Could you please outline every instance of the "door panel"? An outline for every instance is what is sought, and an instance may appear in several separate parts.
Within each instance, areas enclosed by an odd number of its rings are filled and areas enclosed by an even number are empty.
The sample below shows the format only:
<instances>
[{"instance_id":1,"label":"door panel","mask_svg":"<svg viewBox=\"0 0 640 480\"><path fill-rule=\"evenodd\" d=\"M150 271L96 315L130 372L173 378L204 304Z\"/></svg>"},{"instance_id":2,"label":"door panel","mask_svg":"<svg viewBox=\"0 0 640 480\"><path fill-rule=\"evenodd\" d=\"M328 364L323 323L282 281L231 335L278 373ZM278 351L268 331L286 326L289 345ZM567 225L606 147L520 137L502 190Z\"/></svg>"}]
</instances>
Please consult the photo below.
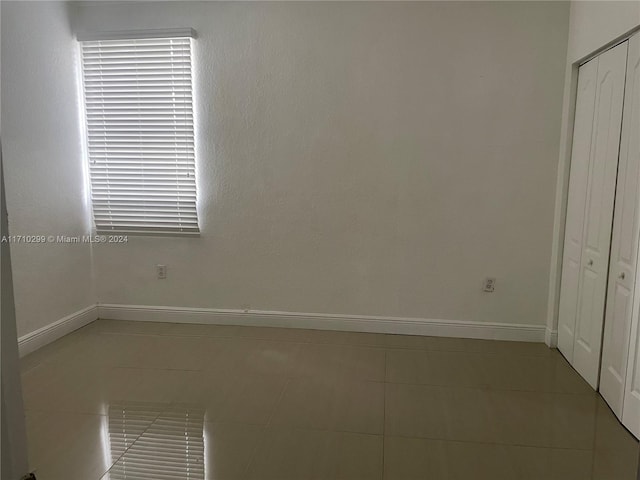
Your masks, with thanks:
<instances>
[{"instance_id":1,"label":"door panel","mask_svg":"<svg viewBox=\"0 0 640 480\"><path fill-rule=\"evenodd\" d=\"M627 365L627 359L632 296L628 287L618 282L617 277L611 276L606 310L605 325L600 384L600 392L615 414L621 419L622 414L625 378Z\"/></svg>"},{"instance_id":2,"label":"door panel","mask_svg":"<svg viewBox=\"0 0 640 480\"><path fill-rule=\"evenodd\" d=\"M608 292L604 330L600 390L602 395L618 417L622 418L632 313L633 292L635 281L639 236L640 170L640 155L637 146L637 133L640 129L638 118L638 107L640 106L639 67L640 58L638 45L640 36L630 41L623 118L623 128L619 163L611 251L610 270L608 282ZM630 141L633 128L636 133L636 144L635 153Z\"/></svg>"},{"instance_id":3,"label":"door panel","mask_svg":"<svg viewBox=\"0 0 640 480\"><path fill-rule=\"evenodd\" d=\"M592 343L593 337L593 330L594 323L590 316L597 314L594 310L598 303L597 295L597 291L599 276L597 272L585 267L582 279L580 309L577 316L583 320L577 324L576 342L584 350L590 353L596 348Z\"/></svg>"},{"instance_id":4,"label":"door panel","mask_svg":"<svg viewBox=\"0 0 640 480\"><path fill-rule=\"evenodd\" d=\"M621 145L621 157L634 173L627 175L629 183L635 186L635 199L633 206L636 210L633 227L625 226L632 229L632 235L628 236L625 247L630 249L636 257L627 262L633 267L626 276L634 283L629 285L629 289L635 292L630 322L631 322L628 346L628 357L622 419L624 425L640 439L640 284L637 280L638 276L637 262L639 234L640 230L638 216L638 192L640 185L640 34L636 34L629 42L629 56L623 129Z\"/></svg>"},{"instance_id":5,"label":"door panel","mask_svg":"<svg viewBox=\"0 0 640 480\"><path fill-rule=\"evenodd\" d=\"M584 215L587 192L587 185L592 132L596 93L596 83L598 60L594 59L580 67L579 72L572 151L566 221L559 311L558 340L558 348L569 361L573 361L573 351L575 335L575 326L578 298L581 258L583 243Z\"/></svg>"},{"instance_id":6,"label":"door panel","mask_svg":"<svg viewBox=\"0 0 640 480\"><path fill-rule=\"evenodd\" d=\"M603 323L604 319L613 214L621 130L628 41L598 56L598 65L594 122L590 155L586 208L584 216L584 241L580 279L578 315L576 319L576 334L573 356L573 367L596 389L599 379Z\"/></svg>"}]
</instances>

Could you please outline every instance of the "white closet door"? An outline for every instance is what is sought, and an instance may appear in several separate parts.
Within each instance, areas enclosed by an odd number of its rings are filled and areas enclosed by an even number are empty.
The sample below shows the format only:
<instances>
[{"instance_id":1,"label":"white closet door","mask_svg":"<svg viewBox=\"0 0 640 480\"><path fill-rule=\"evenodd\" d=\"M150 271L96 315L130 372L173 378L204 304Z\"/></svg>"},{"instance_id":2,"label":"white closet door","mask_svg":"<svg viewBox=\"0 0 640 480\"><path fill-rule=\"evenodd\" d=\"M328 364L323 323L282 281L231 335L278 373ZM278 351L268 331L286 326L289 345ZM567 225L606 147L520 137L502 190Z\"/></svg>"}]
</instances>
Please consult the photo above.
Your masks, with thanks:
<instances>
[{"instance_id":1,"label":"white closet door","mask_svg":"<svg viewBox=\"0 0 640 480\"><path fill-rule=\"evenodd\" d=\"M596 58L579 67L578 85L569 185L562 271L558 327L558 347L569 362L573 361L576 315L578 298L585 208L593 123L595 106L598 59Z\"/></svg>"},{"instance_id":2,"label":"white closet door","mask_svg":"<svg viewBox=\"0 0 640 480\"><path fill-rule=\"evenodd\" d=\"M624 122L621 151L621 155L627 158L629 163L633 162L637 166L640 161L640 33L630 40L629 53L629 63L627 77L627 86L625 103ZM622 419L623 423L636 437L640 438L640 286L640 282L635 281L635 299L633 309L628 361L627 367L625 393ZM636 229L633 248L638 248L638 234ZM637 270L628 275L637 278ZM637 169L635 181L639 182Z\"/></svg>"},{"instance_id":3,"label":"white closet door","mask_svg":"<svg viewBox=\"0 0 640 480\"><path fill-rule=\"evenodd\" d=\"M629 51L623 115L623 124L617 182L607 299L604 330L600 384L600 392L617 416L622 417L633 303L639 235L640 191L640 152L639 143L640 121L640 36L636 36L629 44Z\"/></svg>"},{"instance_id":4,"label":"white closet door","mask_svg":"<svg viewBox=\"0 0 640 480\"><path fill-rule=\"evenodd\" d=\"M612 226L613 212L621 129L628 41L599 55L594 123L592 135L591 155L584 222L583 247L573 357L573 366L593 388L597 388L599 378L602 338Z\"/></svg>"}]
</instances>

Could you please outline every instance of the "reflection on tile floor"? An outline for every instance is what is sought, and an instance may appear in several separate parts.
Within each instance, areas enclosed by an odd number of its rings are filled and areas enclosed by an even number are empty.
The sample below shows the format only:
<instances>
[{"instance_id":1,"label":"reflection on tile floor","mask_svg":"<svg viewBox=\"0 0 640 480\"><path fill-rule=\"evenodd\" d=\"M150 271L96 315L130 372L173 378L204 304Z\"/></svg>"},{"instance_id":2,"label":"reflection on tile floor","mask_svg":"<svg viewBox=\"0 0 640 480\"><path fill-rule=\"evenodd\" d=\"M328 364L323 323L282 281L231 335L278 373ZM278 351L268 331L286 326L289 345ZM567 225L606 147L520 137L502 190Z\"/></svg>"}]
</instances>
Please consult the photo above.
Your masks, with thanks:
<instances>
[{"instance_id":1,"label":"reflection on tile floor","mask_svg":"<svg viewBox=\"0 0 640 480\"><path fill-rule=\"evenodd\" d=\"M557 352L541 344L268 328L108 321L100 320L22 359L22 372L31 462L39 480L213 479L219 480L260 479L293 480L418 479L635 480L639 443L618 422L601 398L588 387Z\"/></svg>"}]
</instances>

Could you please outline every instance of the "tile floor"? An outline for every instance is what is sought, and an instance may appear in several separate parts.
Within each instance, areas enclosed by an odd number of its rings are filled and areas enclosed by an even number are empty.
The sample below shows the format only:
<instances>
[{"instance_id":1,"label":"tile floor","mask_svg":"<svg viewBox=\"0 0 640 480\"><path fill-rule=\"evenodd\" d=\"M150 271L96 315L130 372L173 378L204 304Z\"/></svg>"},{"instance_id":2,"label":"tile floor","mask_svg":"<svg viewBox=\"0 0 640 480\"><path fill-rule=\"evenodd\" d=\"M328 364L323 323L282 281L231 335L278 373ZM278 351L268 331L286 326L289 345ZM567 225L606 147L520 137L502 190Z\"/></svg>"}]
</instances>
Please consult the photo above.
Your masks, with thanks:
<instances>
[{"instance_id":1,"label":"tile floor","mask_svg":"<svg viewBox=\"0 0 640 480\"><path fill-rule=\"evenodd\" d=\"M639 443L619 424L602 399L587 386L558 353L541 344L269 328L148 323L99 320L24 358L21 365L31 464L39 480L234 479L287 480L424 479L635 480Z\"/></svg>"}]
</instances>

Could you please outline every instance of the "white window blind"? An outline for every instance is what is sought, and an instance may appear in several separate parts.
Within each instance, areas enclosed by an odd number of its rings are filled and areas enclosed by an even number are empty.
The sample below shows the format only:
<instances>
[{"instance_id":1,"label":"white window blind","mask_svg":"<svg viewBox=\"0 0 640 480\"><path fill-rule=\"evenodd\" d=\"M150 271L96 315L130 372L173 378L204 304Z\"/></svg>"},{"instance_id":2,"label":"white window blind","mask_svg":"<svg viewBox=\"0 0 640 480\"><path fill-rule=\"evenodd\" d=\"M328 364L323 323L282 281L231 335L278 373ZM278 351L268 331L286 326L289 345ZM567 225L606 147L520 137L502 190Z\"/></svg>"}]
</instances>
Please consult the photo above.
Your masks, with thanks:
<instances>
[{"instance_id":1,"label":"white window blind","mask_svg":"<svg viewBox=\"0 0 640 480\"><path fill-rule=\"evenodd\" d=\"M83 79L90 178L94 222L99 233L197 233L196 190L194 142L191 49L192 38L186 37L86 40L81 42Z\"/></svg>"},{"instance_id":2,"label":"white window blind","mask_svg":"<svg viewBox=\"0 0 640 480\"><path fill-rule=\"evenodd\" d=\"M111 458L115 462L105 477L108 480L205 480L204 445L204 409L191 406L176 406L158 411L159 405L131 404L118 403L110 405L108 423Z\"/></svg>"}]
</instances>

